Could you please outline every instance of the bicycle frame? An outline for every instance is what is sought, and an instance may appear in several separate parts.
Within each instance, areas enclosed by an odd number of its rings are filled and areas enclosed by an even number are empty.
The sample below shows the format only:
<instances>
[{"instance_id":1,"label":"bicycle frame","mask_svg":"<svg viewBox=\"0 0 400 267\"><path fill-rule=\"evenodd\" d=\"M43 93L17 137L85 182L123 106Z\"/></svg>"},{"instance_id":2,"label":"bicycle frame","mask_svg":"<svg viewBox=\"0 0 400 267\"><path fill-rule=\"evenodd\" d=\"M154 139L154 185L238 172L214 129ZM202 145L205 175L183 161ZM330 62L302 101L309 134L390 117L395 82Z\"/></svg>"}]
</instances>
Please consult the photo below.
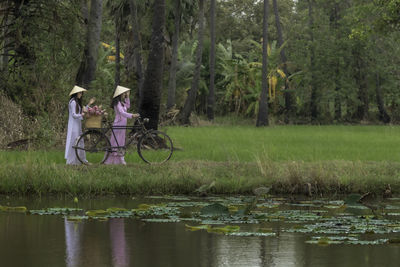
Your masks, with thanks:
<instances>
[{"instance_id":1,"label":"bicycle frame","mask_svg":"<svg viewBox=\"0 0 400 267\"><path fill-rule=\"evenodd\" d=\"M147 163L162 163L166 161L171 157L173 150L173 146L171 138L166 133L159 131L146 129L145 124L150 120L146 118L143 119L139 118L135 120L134 125L116 126L112 125L112 123L107 122L106 127L98 128L89 128L77 139L76 143L73 147L79 160L84 164L97 162L100 163L104 163L110 153L116 153L121 154L121 156L125 155L129 145L137 145L133 149L137 151L141 159ZM123 145L118 142L118 130L128 131L126 138L126 143ZM94 156L89 161L85 158L81 157L78 152L82 150L91 153L90 155ZM81 140L90 143L87 147L78 144ZM102 160L98 154L102 152L102 151L106 153ZM153 152L158 150L159 151L156 157ZM94 138L90 138L93 134ZM113 147L111 144L112 139Z\"/></svg>"},{"instance_id":2,"label":"bicycle frame","mask_svg":"<svg viewBox=\"0 0 400 267\"><path fill-rule=\"evenodd\" d=\"M126 126L113 126L110 122L108 127L106 128L101 128L103 134L111 141L111 138L113 138L117 145L116 147L111 145L109 153L110 151L110 153L118 151L118 149L126 149L127 146L131 144L134 139L130 137L127 141L124 146L120 146L116 137L114 130L128 130L135 131L143 135L147 133L148 131L145 127L143 122L139 121L141 120L136 120L135 123L138 122L138 125ZM111 130L111 135L109 139L106 134L110 131L108 130Z\"/></svg>"}]
</instances>

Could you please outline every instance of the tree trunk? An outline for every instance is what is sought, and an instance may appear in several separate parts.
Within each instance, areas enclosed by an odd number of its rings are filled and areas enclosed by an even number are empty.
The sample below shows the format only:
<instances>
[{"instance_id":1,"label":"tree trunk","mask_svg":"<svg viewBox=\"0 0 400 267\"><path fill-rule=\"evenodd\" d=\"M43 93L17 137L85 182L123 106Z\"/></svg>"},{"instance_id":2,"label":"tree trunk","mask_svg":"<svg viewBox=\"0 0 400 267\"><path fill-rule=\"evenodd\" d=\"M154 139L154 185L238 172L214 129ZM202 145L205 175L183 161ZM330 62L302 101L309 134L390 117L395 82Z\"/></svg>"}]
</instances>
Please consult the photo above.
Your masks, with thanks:
<instances>
[{"instance_id":1,"label":"tree trunk","mask_svg":"<svg viewBox=\"0 0 400 267\"><path fill-rule=\"evenodd\" d=\"M379 113L379 118L382 122L387 123L389 123L391 119L386 110L384 104L384 102L382 94L383 94L382 91L379 74L377 72L376 77L376 96Z\"/></svg>"},{"instance_id":2,"label":"tree trunk","mask_svg":"<svg viewBox=\"0 0 400 267\"><path fill-rule=\"evenodd\" d=\"M8 57L9 51L9 39L7 35L8 33L8 22L9 24L8 15L9 17L8 10L8 2L7 2L1 7L5 10L5 15L3 19L4 23L3 28L3 44L2 59L1 61L2 65L1 69L3 73L3 74L5 78L8 74L8 69L9 55Z\"/></svg>"},{"instance_id":3,"label":"tree trunk","mask_svg":"<svg viewBox=\"0 0 400 267\"><path fill-rule=\"evenodd\" d=\"M311 83L311 95L310 106L311 120L314 124L317 120L318 116L318 98L317 93L318 95L315 79L315 57L314 36L313 31L314 25L313 10L314 0L307 0L308 2L309 22L310 46L310 61Z\"/></svg>"},{"instance_id":4,"label":"tree trunk","mask_svg":"<svg viewBox=\"0 0 400 267\"><path fill-rule=\"evenodd\" d=\"M116 42L115 47L116 45L115 60L115 87L114 85L115 89L120 83L120 28L119 17L118 19L117 17L115 27L116 25Z\"/></svg>"},{"instance_id":5,"label":"tree trunk","mask_svg":"<svg viewBox=\"0 0 400 267\"><path fill-rule=\"evenodd\" d=\"M264 0L263 23L263 48L262 71L262 83L261 94L259 102L259 107L256 125L257 127L269 125L268 114L268 85L267 76L268 56L267 52L268 38L268 22L269 4L269 0Z\"/></svg>"},{"instance_id":6,"label":"tree trunk","mask_svg":"<svg viewBox=\"0 0 400 267\"><path fill-rule=\"evenodd\" d=\"M293 93L289 91L289 86L288 81L289 80L285 79L285 90L284 94L285 102L285 121L287 124L290 120L290 118L294 115L293 104ZM278 36L278 44L280 48L283 44L283 36L278 9L277 0L273 0L275 19ZM280 54L283 65L283 70L287 77L291 76L290 75L287 68L287 60L285 52L285 51L282 47Z\"/></svg>"},{"instance_id":7,"label":"tree trunk","mask_svg":"<svg viewBox=\"0 0 400 267\"><path fill-rule=\"evenodd\" d=\"M354 77L358 86L358 97L359 103L356 111L354 115L354 118L361 121L367 119L368 115L369 105L367 89L367 80L366 82L364 63L361 55L363 48L358 45L353 49L353 57L355 60L355 69L354 67L355 72Z\"/></svg>"},{"instance_id":8,"label":"tree trunk","mask_svg":"<svg viewBox=\"0 0 400 267\"><path fill-rule=\"evenodd\" d=\"M335 69L335 86L334 107L334 118L336 121L340 121L342 116L342 110L340 92L340 72L339 57L335 57L335 63L334 61ZM333 32L335 37L336 37L334 41L335 43L335 47L339 47L340 38L338 22L339 18L339 4L335 2L334 4L333 2L333 8L331 8L330 22L331 26Z\"/></svg>"},{"instance_id":9,"label":"tree trunk","mask_svg":"<svg viewBox=\"0 0 400 267\"><path fill-rule=\"evenodd\" d=\"M163 71L164 49L164 36L163 32L165 21L165 0L155 0L153 11L154 9L152 28L152 34L150 42L150 49L148 59L148 63L142 88L143 96L140 103L139 112L142 117L150 118L150 120L147 126L148 129L157 129L158 125L160 105Z\"/></svg>"},{"instance_id":10,"label":"tree trunk","mask_svg":"<svg viewBox=\"0 0 400 267\"><path fill-rule=\"evenodd\" d=\"M211 41L210 48L210 82L209 93L207 101L207 116L209 120L214 120L214 116L215 96L215 44L216 40L215 31L215 18L216 0L211 0L210 13L210 37Z\"/></svg>"},{"instance_id":11,"label":"tree trunk","mask_svg":"<svg viewBox=\"0 0 400 267\"><path fill-rule=\"evenodd\" d=\"M168 85L167 111L175 106L175 102L176 82L177 62L178 58L178 45L180 30L181 12L182 14L180 0L175 0L175 17L174 21L175 25L175 30L172 41L172 46L173 46L171 62L169 82Z\"/></svg>"},{"instance_id":12,"label":"tree trunk","mask_svg":"<svg viewBox=\"0 0 400 267\"><path fill-rule=\"evenodd\" d=\"M85 26L87 27L87 26L89 22L89 14L88 1L86 0L81 0L81 12Z\"/></svg>"},{"instance_id":13,"label":"tree trunk","mask_svg":"<svg viewBox=\"0 0 400 267\"><path fill-rule=\"evenodd\" d=\"M133 53L135 64L135 74L137 82L136 100L136 104L139 108L143 94L144 73L141 53L142 51L142 45L140 37L138 18L137 12L137 8L135 0L130 0L129 2L132 19L132 24L133 46Z\"/></svg>"},{"instance_id":14,"label":"tree trunk","mask_svg":"<svg viewBox=\"0 0 400 267\"><path fill-rule=\"evenodd\" d=\"M84 52L83 58L76 77L76 84L88 89L90 89L90 83L94 80L95 76L96 67L98 54L98 49L100 40L100 36L102 23L102 0L91 0L90 13L89 22L87 32L87 37Z\"/></svg>"},{"instance_id":15,"label":"tree trunk","mask_svg":"<svg viewBox=\"0 0 400 267\"><path fill-rule=\"evenodd\" d=\"M204 0L199 0L199 17L198 24L199 22L198 37L198 44L196 50L196 62L191 87L189 91L183 108L178 115L178 121L182 124L189 124L191 120L189 120L191 113L194 109L198 89L199 85L200 76L202 59L203 41L204 33L203 35L204 27Z\"/></svg>"},{"instance_id":16,"label":"tree trunk","mask_svg":"<svg viewBox=\"0 0 400 267\"><path fill-rule=\"evenodd\" d=\"M13 59L14 57L14 66L26 65L27 66L34 66L36 62L36 57L35 50L32 43L24 41L26 38L30 38L32 34L28 29L23 26L27 24L28 17L35 16L31 13L36 8L31 5L35 2L27 0L28 1L14 1L13 9L12 14L13 14L12 23L20 21L22 26L14 33L11 40L14 52Z\"/></svg>"},{"instance_id":17,"label":"tree trunk","mask_svg":"<svg viewBox=\"0 0 400 267\"><path fill-rule=\"evenodd\" d=\"M340 84L339 67L337 62L336 66L335 75L336 75L335 80L335 93L334 106L335 112L334 117L336 121L340 121L342 116L342 110L340 94Z\"/></svg>"}]
</instances>

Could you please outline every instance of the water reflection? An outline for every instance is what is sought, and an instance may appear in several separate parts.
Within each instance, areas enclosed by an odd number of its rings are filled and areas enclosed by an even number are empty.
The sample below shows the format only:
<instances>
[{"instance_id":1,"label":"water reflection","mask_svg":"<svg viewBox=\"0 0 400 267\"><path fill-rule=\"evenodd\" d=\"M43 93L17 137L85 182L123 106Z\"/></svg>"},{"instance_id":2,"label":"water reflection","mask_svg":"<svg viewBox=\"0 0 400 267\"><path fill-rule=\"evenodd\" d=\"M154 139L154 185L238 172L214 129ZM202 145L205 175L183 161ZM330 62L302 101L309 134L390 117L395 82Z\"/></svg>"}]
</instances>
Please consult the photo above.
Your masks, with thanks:
<instances>
[{"instance_id":1,"label":"water reflection","mask_svg":"<svg viewBox=\"0 0 400 267\"><path fill-rule=\"evenodd\" d=\"M85 224L81 222L73 222L64 218L66 250L66 265L69 267L83 266L86 264L96 264L96 266L109 266L107 263L110 257L106 257L111 249L111 266L116 267L125 267L129 266L129 249L126 241L125 224L124 219L110 219L105 225L109 228L108 232L109 232L108 240L103 231L99 232L95 230L93 235L93 230L98 227L86 227L86 230L84 231ZM111 248L107 245L110 244Z\"/></svg>"},{"instance_id":2,"label":"water reflection","mask_svg":"<svg viewBox=\"0 0 400 267\"><path fill-rule=\"evenodd\" d=\"M64 219L65 230L66 252L66 263L68 267L74 267L78 266L79 262L81 247L81 240L80 240L83 233L83 223L81 223L71 222L66 219Z\"/></svg>"},{"instance_id":3,"label":"water reflection","mask_svg":"<svg viewBox=\"0 0 400 267\"><path fill-rule=\"evenodd\" d=\"M398 266L400 261L400 246L396 244L372 245L341 245L319 246L304 242L311 238L310 234L294 233L285 231L294 225L288 222L264 222L258 225L240 224L242 232L255 232L261 228L270 228L278 235L271 237L252 237L229 236L211 233L204 230L193 232L186 230L185 224L198 224L194 222L168 223L152 223L132 218L122 219L111 219L107 221L93 220L84 220L78 223L65 220L62 216L50 215L41 216L18 213L8 213L0 212L0 266L24 267L61 266L73 267L82 266L115 266L142 266L183 267L244 266L290 266L309 267L320 266L331 267L342 266L346 267L359 266L371 267L378 266ZM82 204L85 210L115 206L131 208L137 204L129 200L108 199L97 202L93 200ZM389 234L366 234L359 239L400 238L400 232L393 232ZM36 207L49 206L67 206L61 202L38 203ZM9 205L27 205L21 201ZM397 227L399 219L397 218L393 225ZM35 208L31 203L30 209Z\"/></svg>"},{"instance_id":4,"label":"water reflection","mask_svg":"<svg viewBox=\"0 0 400 267\"><path fill-rule=\"evenodd\" d=\"M276 229L279 236L271 237L245 237L211 234L204 231L193 232L186 231L183 223L145 223L137 220L123 219L112 219L106 222L92 221L77 223L64 220L65 236L66 266L70 267L83 266L111 266L115 267L136 266L189 266L193 267L214 266L282 266L286 267L293 266L356 266L360 263L370 266L398 266L392 263L400 261L400 248L396 246L350 246L334 245L327 247L306 244L307 236L300 234L282 232L274 225L268 225ZM254 231L253 227L241 225L249 231ZM56 258L63 255L55 254L52 260L56 263ZM31 262L35 258L30 258L27 262ZM50 266L65 266L54 264ZM368 255L377 255L372 258ZM54 234L49 231L48 235Z\"/></svg>"},{"instance_id":5,"label":"water reflection","mask_svg":"<svg viewBox=\"0 0 400 267\"><path fill-rule=\"evenodd\" d=\"M285 235L277 237L250 237L244 238L240 237L224 236L218 235L211 244L210 253L211 251L209 266L250 266L254 267L271 266L283 266L287 267L292 266L301 266L302 256L296 249L296 243L303 244L302 240L297 240L298 238L294 235Z\"/></svg>"},{"instance_id":6,"label":"water reflection","mask_svg":"<svg viewBox=\"0 0 400 267\"><path fill-rule=\"evenodd\" d=\"M125 224L123 219L112 219L109 223L110 236L111 240L112 258L112 262L114 267L122 267L129 266L128 247L125 238Z\"/></svg>"}]
</instances>

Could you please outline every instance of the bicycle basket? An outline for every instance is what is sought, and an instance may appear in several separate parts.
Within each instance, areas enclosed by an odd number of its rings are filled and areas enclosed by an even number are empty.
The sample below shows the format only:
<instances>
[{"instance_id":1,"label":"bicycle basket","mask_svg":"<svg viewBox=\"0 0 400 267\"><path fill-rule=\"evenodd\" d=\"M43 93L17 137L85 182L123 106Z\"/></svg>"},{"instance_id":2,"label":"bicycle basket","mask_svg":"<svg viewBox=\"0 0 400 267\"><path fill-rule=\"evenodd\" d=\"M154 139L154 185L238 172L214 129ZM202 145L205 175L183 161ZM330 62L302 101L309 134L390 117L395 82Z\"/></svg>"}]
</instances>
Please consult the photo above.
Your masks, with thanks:
<instances>
[{"instance_id":1,"label":"bicycle basket","mask_svg":"<svg viewBox=\"0 0 400 267\"><path fill-rule=\"evenodd\" d=\"M90 117L86 119L85 123L85 127L88 128L101 128L102 120L102 115L91 115Z\"/></svg>"}]
</instances>

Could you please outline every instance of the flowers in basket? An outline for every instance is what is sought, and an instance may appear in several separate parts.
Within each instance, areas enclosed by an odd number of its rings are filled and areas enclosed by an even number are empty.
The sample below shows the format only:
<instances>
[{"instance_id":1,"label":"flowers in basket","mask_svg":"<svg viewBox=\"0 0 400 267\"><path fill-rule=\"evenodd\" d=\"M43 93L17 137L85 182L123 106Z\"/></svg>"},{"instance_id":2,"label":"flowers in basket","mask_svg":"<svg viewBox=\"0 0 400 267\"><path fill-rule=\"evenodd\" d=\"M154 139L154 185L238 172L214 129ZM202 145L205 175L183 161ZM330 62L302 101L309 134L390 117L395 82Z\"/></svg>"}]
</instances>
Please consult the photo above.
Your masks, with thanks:
<instances>
[{"instance_id":1,"label":"flowers in basket","mask_svg":"<svg viewBox=\"0 0 400 267\"><path fill-rule=\"evenodd\" d=\"M99 106L94 106L92 107L88 106L84 111L86 115L86 120L85 124L86 128L101 128L102 119L103 115L106 116L107 116L106 110L104 108L103 110L101 105Z\"/></svg>"},{"instance_id":2,"label":"flowers in basket","mask_svg":"<svg viewBox=\"0 0 400 267\"><path fill-rule=\"evenodd\" d=\"M106 110L104 108L103 110L101 105L99 106L96 105L92 107L87 107L86 111L85 111L87 115L85 116L89 117L94 116L99 116L103 115L107 116Z\"/></svg>"}]
</instances>

